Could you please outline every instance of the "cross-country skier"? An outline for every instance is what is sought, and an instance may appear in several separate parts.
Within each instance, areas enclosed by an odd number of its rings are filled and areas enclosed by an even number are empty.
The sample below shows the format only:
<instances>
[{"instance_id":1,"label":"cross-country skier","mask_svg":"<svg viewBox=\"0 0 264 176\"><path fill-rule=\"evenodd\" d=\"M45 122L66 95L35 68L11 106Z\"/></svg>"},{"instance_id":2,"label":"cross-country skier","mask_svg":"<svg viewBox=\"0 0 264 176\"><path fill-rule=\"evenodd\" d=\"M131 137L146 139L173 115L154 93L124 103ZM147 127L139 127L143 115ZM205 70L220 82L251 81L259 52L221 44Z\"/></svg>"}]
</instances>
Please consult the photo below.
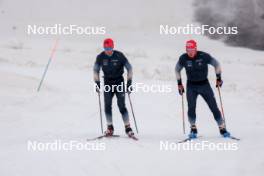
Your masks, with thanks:
<instances>
[{"instance_id":1,"label":"cross-country skier","mask_svg":"<svg viewBox=\"0 0 264 176\"><path fill-rule=\"evenodd\" d=\"M94 80L97 86L96 91L99 92L100 90L100 80L99 73L101 68L104 74L104 105L105 113L107 124L107 129L105 132L105 136L113 136L114 130L112 119L112 99L115 94L117 98L117 102L119 110L122 115L123 120L125 127L125 131L128 136L133 136L134 134L130 126L129 115L125 103L125 97L126 89L129 94L131 90L132 78L132 66L122 52L114 50L114 41L110 38L104 39L103 46L104 50L97 57L94 66ZM124 66L127 70L127 83L125 87L123 75L124 71Z\"/></svg>"},{"instance_id":2,"label":"cross-country skier","mask_svg":"<svg viewBox=\"0 0 264 176\"><path fill-rule=\"evenodd\" d=\"M180 72L181 72L182 68L185 68L187 76L187 90L188 112L188 119L191 126L190 135L189 133L189 138L197 138L196 115L196 106L197 96L201 95L208 105L218 125L221 135L225 137L229 137L230 133L226 130L225 123L222 117L219 109L217 106L216 100L212 89L207 78L208 74L208 64L213 66L215 68L216 78L216 87L221 87L223 83L221 76L221 68L219 62L215 58L211 56L207 53L201 51L197 51L197 44L194 40L190 40L186 42L186 53L182 54L179 59L177 63L175 68L178 85L179 94L183 96L184 90L184 86L183 86Z\"/></svg>"}]
</instances>

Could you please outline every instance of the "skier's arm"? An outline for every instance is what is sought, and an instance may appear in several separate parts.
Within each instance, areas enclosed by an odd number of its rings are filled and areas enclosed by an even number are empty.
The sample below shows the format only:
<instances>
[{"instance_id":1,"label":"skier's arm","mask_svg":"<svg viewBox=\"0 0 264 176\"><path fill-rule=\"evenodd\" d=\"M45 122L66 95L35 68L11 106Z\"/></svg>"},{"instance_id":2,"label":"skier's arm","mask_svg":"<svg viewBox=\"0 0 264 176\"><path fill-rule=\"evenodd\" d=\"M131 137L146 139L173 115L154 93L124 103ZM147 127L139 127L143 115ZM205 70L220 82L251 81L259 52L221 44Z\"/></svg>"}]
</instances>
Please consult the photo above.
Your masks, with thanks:
<instances>
[{"instance_id":1,"label":"skier's arm","mask_svg":"<svg viewBox=\"0 0 264 176\"><path fill-rule=\"evenodd\" d=\"M181 73L180 73L183 67L181 63L180 64L180 60L179 60L176 65L175 69L176 77L177 81L181 81Z\"/></svg>"},{"instance_id":2,"label":"skier's arm","mask_svg":"<svg viewBox=\"0 0 264 176\"><path fill-rule=\"evenodd\" d=\"M127 70L127 80L132 80L133 73L131 64L127 61L126 61L125 65L124 65Z\"/></svg>"},{"instance_id":3,"label":"skier's arm","mask_svg":"<svg viewBox=\"0 0 264 176\"><path fill-rule=\"evenodd\" d=\"M100 77L99 76L101 65L100 67L99 57L97 57L93 68L94 76L94 81L96 82L100 82Z\"/></svg>"},{"instance_id":4,"label":"skier's arm","mask_svg":"<svg viewBox=\"0 0 264 176\"><path fill-rule=\"evenodd\" d=\"M124 55L122 53L123 58L123 62L125 69L126 67L127 73L127 83L126 88L129 95L132 91L132 77L133 75L132 66Z\"/></svg>"},{"instance_id":5,"label":"skier's arm","mask_svg":"<svg viewBox=\"0 0 264 176\"><path fill-rule=\"evenodd\" d=\"M123 53L121 53L122 61L124 65L125 69L126 67L127 73L127 80L130 81L132 80L133 73L132 69L132 65L131 65L126 57Z\"/></svg>"},{"instance_id":6,"label":"skier's arm","mask_svg":"<svg viewBox=\"0 0 264 176\"><path fill-rule=\"evenodd\" d=\"M181 77L181 73L180 73L183 67L181 63L180 58L176 65L175 69L176 77L178 85L178 90L180 95L183 95L184 91L185 91L183 86L182 83Z\"/></svg>"},{"instance_id":7,"label":"skier's arm","mask_svg":"<svg viewBox=\"0 0 264 176\"><path fill-rule=\"evenodd\" d=\"M214 66L216 75L217 80L216 78L216 87L221 87L223 83L221 76L221 72L222 73L220 64L215 58L211 57L209 63L210 64L213 66Z\"/></svg>"},{"instance_id":8,"label":"skier's arm","mask_svg":"<svg viewBox=\"0 0 264 176\"><path fill-rule=\"evenodd\" d=\"M211 65L215 68L215 71L217 78L220 77L221 77L221 73L222 73L220 64L215 58L211 57L209 63Z\"/></svg>"}]
</instances>

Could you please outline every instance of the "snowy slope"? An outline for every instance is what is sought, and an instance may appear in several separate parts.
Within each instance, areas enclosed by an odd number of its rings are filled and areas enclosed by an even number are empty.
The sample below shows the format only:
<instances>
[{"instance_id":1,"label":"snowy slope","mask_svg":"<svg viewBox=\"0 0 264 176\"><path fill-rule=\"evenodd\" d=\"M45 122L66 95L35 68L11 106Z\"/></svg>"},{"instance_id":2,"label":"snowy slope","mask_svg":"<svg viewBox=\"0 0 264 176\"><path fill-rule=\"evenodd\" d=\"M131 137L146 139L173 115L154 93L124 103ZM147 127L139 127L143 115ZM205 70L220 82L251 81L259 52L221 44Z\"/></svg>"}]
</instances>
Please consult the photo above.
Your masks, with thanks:
<instances>
[{"instance_id":1,"label":"snowy slope","mask_svg":"<svg viewBox=\"0 0 264 176\"><path fill-rule=\"evenodd\" d=\"M3 23L3 31L0 35L0 78L1 82L0 91L0 156L1 160L0 175L79 175L187 175L262 175L264 163L264 157L262 135L264 131L263 112L264 81L262 77L264 70L263 52L246 49L229 47L217 41L213 41L201 36L160 36L158 29L159 24L164 24L178 25L192 23L191 0L180 2L169 0L162 3L158 1L134 1L125 6L123 1L99 1L95 2L75 1L54 1L36 2L32 0L26 2L2 0L0 6L5 12L1 16ZM73 140L84 142L87 138L96 136L100 134L98 102L96 94L91 90L93 83L92 68L96 55L101 49L101 42L105 36L77 37L60 37L58 48L41 91L37 93L36 89L53 45L55 37L27 36L23 30L28 23L34 23L53 24L59 22L63 23L94 24L104 24L110 28L107 36L112 36L116 41L116 48L125 52L134 68L134 82L171 84L174 89L171 93L160 94L139 92L131 95L140 132L137 136L141 139L136 142L125 138L105 140L106 151L63 151L31 152L27 150L27 140L35 140L45 142L60 140L66 141ZM182 133L181 108L181 99L177 92L174 74L174 67L179 55L184 51L184 41L190 38L198 39L200 49L208 52L220 60L223 68L224 85L222 91L227 124L230 131L236 136L243 139L238 143L239 151L159 151L160 141L176 142L185 137ZM214 142L234 142L219 138L218 129L209 110L203 100L199 97L197 110L199 133L207 140ZM114 120L116 133L124 135L123 123L114 101ZM213 87L214 81L214 71L210 68L210 80ZM111 11L109 16L102 12L98 13L97 9ZM17 25L17 32L12 31L12 25Z\"/></svg>"}]
</instances>

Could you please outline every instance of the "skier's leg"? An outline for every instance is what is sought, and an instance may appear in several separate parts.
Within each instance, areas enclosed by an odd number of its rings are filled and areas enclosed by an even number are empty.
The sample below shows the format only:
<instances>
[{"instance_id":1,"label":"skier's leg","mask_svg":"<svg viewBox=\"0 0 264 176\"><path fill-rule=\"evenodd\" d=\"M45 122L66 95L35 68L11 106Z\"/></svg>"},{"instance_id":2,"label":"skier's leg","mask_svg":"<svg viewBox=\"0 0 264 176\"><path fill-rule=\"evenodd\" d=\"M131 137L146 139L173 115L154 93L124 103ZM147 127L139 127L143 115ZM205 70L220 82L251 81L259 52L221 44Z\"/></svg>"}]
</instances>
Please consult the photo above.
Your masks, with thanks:
<instances>
[{"instance_id":1,"label":"skier's leg","mask_svg":"<svg viewBox=\"0 0 264 176\"><path fill-rule=\"evenodd\" d=\"M187 94L188 110L188 119L191 126L195 125L196 121L196 107L197 97L198 95L196 91L195 91L193 86L191 85L187 85Z\"/></svg>"},{"instance_id":2,"label":"skier's leg","mask_svg":"<svg viewBox=\"0 0 264 176\"><path fill-rule=\"evenodd\" d=\"M204 98L213 114L216 121L219 127L220 134L224 137L230 137L230 133L226 130L225 124L220 111L217 105L215 97L212 89L210 85L211 84L206 84L208 85L204 85L204 86L201 91L202 91L201 94L203 98Z\"/></svg>"},{"instance_id":3,"label":"skier's leg","mask_svg":"<svg viewBox=\"0 0 264 176\"><path fill-rule=\"evenodd\" d=\"M224 124L223 117L222 119L221 113L217 105L217 103L212 89L209 83L207 84L202 86L200 91L201 95L204 99L208 105L210 109L214 116L214 118L216 121L219 127Z\"/></svg>"},{"instance_id":4,"label":"skier's leg","mask_svg":"<svg viewBox=\"0 0 264 176\"><path fill-rule=\"evenodd\" d=\"M105 114L108 127L110 125L112 125L112 101L114 93L112 91L112 90L108 92L105 91L104 94L104 100Z\"/></svg>"},{"instance_id":5,"label":"skier's leg","mask_svg":"<svg viewBox=\"0 0 264 176\"><path fill-rule=\"evenodd\" d=\"M122 115L123 121L125 125L129 125L130 124L129 119L128 113L125 103L125 91L119 91L121 92L116 92L117 102L119 109L119 110Z\"/></svg>"}]
</instances>

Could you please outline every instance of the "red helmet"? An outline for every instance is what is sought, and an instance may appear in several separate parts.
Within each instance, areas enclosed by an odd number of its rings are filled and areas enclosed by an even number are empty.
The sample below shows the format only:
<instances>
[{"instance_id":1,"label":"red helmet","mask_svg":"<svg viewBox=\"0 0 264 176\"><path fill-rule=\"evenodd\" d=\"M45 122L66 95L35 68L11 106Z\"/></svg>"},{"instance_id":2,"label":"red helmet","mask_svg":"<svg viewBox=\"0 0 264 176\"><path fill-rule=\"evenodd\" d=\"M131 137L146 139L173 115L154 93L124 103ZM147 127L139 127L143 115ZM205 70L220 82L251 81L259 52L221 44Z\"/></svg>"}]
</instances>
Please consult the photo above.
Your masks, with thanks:
<instances>
[{"instance_id":1,"label":"red helmet","mask_svg":"<svg viewBox=\"0 0 264 176\"><path fill-rule=\"evenodd\" d=\"M104 40L103 45L104 48L114 48L114 41L110 38L108 38Z\"/></svg>"},{"instance_id":2,"label":"red helmet","mask_svg":"<svg viewBox=\"0 0 264 176\"><path fill-rule=\"evenodd\" d=\"M196 49L197 48L197 44L195 40L188 40L186 43L186 49Z\"/></svg>"}]
</instances>

